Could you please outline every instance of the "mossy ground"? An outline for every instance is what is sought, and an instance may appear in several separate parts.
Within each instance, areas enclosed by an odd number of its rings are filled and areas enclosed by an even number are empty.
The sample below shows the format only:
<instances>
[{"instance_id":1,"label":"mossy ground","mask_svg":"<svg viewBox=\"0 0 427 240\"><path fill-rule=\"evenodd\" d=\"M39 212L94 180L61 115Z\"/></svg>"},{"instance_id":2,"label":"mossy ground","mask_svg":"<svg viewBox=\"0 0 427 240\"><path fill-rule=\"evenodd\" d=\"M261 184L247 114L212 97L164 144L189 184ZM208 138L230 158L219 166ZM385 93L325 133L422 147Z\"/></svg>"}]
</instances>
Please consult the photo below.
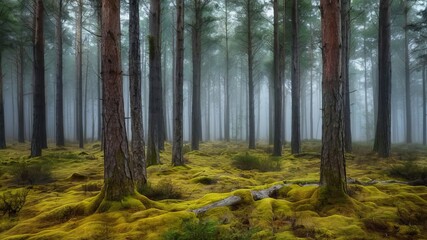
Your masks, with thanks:
<instances>
[{"instance_id":1,"label":"mossy ground","mask_svg":"<svg viewBox=\"0 0 427 240\"><path fill-rule=\"evenodd\" d=\"M246 144L215 142L202 144L200 151L186 152L187 165L183 167L171 167L170 145L161 155L162 165L148 167L149 180L152 186L169 181L181 192L181 198L153 201L139 195L127 198L120 202L98 202L97 212L92 214L94 202L101 189L103 178L103 156L98 144L89 145L83 150L74 147L58 148L52 147L43 152L44 157L29 159L29 145L16 144L0 152L0 192L26 187L30 189L25 206L15 218L0 217L0 239L161 239L170 231L179 231L185 222L200 223L208 221L216 223L216 239L422 239L427 237L427 187L392 183L380 183L369 186L349 184L350 197L336 201L332 204L319 204L318 198L319 160L320 142L303 142L303 154L293 157L285 147L283 156L280 160L280 171L238 170L232 163L235 156L247 153L264 160L270 158L271 146L261 145L255 150L247 150ZM427 148L420 146L395 146L392 158L381 159L372 154L368 145L355 144L354 153L347 155L347 175L361 183L392 180L387 171L394 166L402 166L409 161L421 168L427 167ZM48 162L52 171L50 180L30 186L15 180L12 170L24 162L30 164ZM190 211L233 195L240 195L244 201L236 206L214 208L199 216ZM250 190L261 189L283 182L288 183L279 192L277 197L254 201L250 195Z\"/></svg>"}]
</instances>

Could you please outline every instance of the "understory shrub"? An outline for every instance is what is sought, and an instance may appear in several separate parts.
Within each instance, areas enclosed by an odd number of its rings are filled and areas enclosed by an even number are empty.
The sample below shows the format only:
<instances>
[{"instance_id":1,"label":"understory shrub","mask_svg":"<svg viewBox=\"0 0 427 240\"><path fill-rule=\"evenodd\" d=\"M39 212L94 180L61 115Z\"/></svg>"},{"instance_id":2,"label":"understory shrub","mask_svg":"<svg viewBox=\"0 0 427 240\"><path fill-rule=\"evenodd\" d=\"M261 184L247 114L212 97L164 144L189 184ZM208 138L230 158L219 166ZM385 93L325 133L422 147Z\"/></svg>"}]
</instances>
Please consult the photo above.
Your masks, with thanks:
<instances>
[{"instance_id":1,"label":"understory shrub","mask_svg":"<svg viewBox=\"0 0 427 240\"><path fill-rule=\"evenodd\" d=\"M30 184L30 185L49 182L52 178L51 168L52 169L50 162L33 163L31 164L25 162L21 162L14 166L11 170L11 174L13 177L15 182L21 184Z\"/></svg>"},{"instance_id":2,"label":"understory shrub","mask_svg":"<svg viewBox=\"0 0 427 240\"><path fill-rule=\"evenodd\" d=\"M260 158L247 153L243 155L242 154L235 156L232 163L236 168L243 170L252 170L257 169L261 171L261 172L276 171L280 171L281 169L280 158L276 158L272 157L268 158Z\"/></svg>"},{"instance_id":3,"label":"understory shrub","mask_svg":"<svg viewBox=\"0 0 427 240\"><path fill-rule=\"evenodd\" d=\"M17 189L19 190L11 191L7 191L1 194L0 195L0 210L4 216L6 213L9 217L13 217L17 215L23 207L25 205L27 194L28 196L29 189Z\"/></svg>"},{"instance_id":4,"label":"understory shrub","mask_svg":"<svg viewBox=\"0 0 427 240\"><path fill-rule=\"evenodd\" d=\"M406 162L402 165L396 165L391 167L388 171L388 175L392 177L402 178L408 180L410 180L427 179L427 168L425 167L421 167L417 165L411 161L407 161L409 162Z\"/></svg>"},{"instance_id":5,"label":"understory shrub","mask_svg":"<svg viewBox=\"0 0 427 240\"><path fill-rule=\"evenodd\" d=\"M180 199L182 196L182 194L178 188L173 184L171 180L167 179L166 179L159 181L159 183L153 186L151 183L148 183L142 187L138 189L138 192L143 195L149 198L154 200L173 199Z\"/></svg>"}]
</instances>

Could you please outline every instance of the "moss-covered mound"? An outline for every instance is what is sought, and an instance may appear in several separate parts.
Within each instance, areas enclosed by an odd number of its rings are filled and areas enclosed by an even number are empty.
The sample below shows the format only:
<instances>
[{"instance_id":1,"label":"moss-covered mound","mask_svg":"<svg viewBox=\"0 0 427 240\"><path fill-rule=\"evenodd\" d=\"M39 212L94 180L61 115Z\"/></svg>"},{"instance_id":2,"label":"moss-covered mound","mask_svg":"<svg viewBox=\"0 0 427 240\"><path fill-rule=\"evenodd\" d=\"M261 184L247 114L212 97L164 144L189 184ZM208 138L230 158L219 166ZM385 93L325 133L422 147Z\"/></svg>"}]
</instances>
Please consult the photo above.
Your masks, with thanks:
<instances>
[{"instance_id":1,"label":"moss-covered mound","mask_svg":"<svg viewBox=\"0 0 427 240\"><path fill-rule=\"evenodd\" d=\"M15 145L5 150L0 150L0 210L5 208L3 198L10 202L15 193L27 192L24 207L16 214L5 214L0 219L0 239L386 239L423 239L427 234L427 186L412 186L408 176L408 164L423 169L427 166L427 150L419 146L397 146L395 154L390 159L379 159L362 145L355 145L355 154L347 155L348 177L352 178L349 186L349 196L342 199L320 200L317 183L319 176L319 142L304 142L303 147L304 154L292 156L287 148L282 158L270 158L270 146L258 146L257 150L247 150L244 144L215 142L202 144L200 151L189 151L185 154L188 164L184 167L170 167L170 145L161 155L162 165L148 167L149 183L146 189L139 189L145 196L137 193L119 202L106 202L98 197L102 187L103 175L103 156L97 143L82 151L73 147L48 149L41 158L28 159L28 145ZM238 196L240 200L234 205L215 207L197 215L191 211L232 196ZM250 191L266 189L274 185L284 185L272 198L254 200ZM250 161L254 167L244 168L245 161Z\"/></svg>"}]
</instances>

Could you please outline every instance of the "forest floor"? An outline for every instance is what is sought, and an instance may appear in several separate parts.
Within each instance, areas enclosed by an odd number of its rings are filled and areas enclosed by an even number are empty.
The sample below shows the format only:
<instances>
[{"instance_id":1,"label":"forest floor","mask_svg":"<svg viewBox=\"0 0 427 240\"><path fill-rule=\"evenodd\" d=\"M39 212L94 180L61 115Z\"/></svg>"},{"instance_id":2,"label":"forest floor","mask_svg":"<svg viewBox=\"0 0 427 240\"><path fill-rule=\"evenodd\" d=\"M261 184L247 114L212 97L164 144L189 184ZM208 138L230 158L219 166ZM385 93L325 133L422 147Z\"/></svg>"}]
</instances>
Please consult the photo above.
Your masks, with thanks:
<instances>
[{"instance_id":1,"label":"forest floor","mask_svg":"<svg viewBox=\"0 0 427 240\"><path fill-rule=\"evenodd\" d=\"M77 210L76 206L89 205L100 191L103 183L103 154L98 143L87 145L85 149L74 147L57 148L51 147L43 152L43 157L29 159L29 144L15 144L0 152L0 208L4 214L0 219L0 239L225 239L427 239L427 148L419 145L394 145L392 157L382 160L371 152L369 144L354 144L354 153L346 155L350 197L338 200L330 199L321 203L318 200L318 188L320 160L320 142L316 141L303 142L302 154L294 157L286 147L283 157L271 157L272 146L259 145L256 150L247 150L246 143L204 142L199 151L186 151L185 156L187 163L185 167L170 167L171 147L166 144L166 149L161 155L161 161L165 164L148 167L149 186L139 191L149 198L145 201L131 198L110 205L92 214ZM231 196L239 196L242 200L238 204L213 208L197 215L191 211ZM271 198L256 200L252 198L251 191L269 188L275 185L282 185L281 189ZM24 201L23 209L19 209Z\"/></svg>"}]
</instances>

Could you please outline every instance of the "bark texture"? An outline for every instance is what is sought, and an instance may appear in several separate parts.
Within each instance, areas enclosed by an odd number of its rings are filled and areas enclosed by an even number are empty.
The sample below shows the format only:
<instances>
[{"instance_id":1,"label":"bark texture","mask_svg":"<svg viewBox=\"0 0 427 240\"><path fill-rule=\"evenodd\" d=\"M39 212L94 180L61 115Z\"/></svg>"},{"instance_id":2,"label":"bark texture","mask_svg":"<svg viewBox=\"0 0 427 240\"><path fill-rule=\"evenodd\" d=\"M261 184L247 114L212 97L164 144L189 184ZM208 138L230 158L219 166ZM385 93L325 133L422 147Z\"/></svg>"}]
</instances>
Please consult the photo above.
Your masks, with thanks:
<instances>
[{"instance_id":1,"label":"bark texture","mask_svg":"<svg viewBox=\"0 0 427 240\"><path fill-rule=\"evenodd\" d=\"M23 143L25 142L24 111L24 48L22 44L18 47L17 66L17 94L18 116L18 141L19 143Z\"/></svg>"},{"instance_id":2,"label":"bark texture","mask_svg":"<svg viewBox=\"0 0 427 240\"><path fill-rule=\"evenodd\" d=\"M279 7L278 0L274 0L273 4L274 14L274 84L275 88L274 97L274 104L275 108L274 115L274 124L275 128L274 133L274 143L273 156L282 156L282 145L281 141L282 139L281 135L282 131L282 123L281 119L282 115L282 80L281 76L280 60L281 54L279 42L279 16L278 9Z\"/></svg>"},{"instance_id":3,"label":"bark texture","mask_svg":"<svg viewBox=\"0 0 427 240\"><path fill-rule=\"evenodd\" d=\"M410 71L409 64L410 66L409 59L409 50L408 27L408 10L409 12L408 0L404 0L404 10L403 8L404 14L404 50L405 58L404 56L405 68L405 92L406 114L406 143L412 143L412 119L411 94Z\"/></svg>"},{"instance_id":4,"label":"bark texture","mask_svg":"<svg viewBox=\"0 0 427 240\"><path fill-rule=\"evenodd\" d=\"M160 1L155 0L151 0L149 17L150 25L149 48L149 118L148 127L147 162L147 166L158 164L160 163L160 158L159 154L160 148L160 142L163 138L162 134L163 134L162 128L163 124L162 95L161 64L160 27L160 13L161 15Z\"/></svg>"},{"instance_id":5,"label":"bark texture","mask_svg":"<svg viewBox=\"0 0 427 240\"><path fill-rule=\"evenodd\" d=\"M299 154L301 149L300 144L301 140L300 131L300 87L299 50L299 39L298 41L299 29L298 4L297 0L293 0L292 9L292 57L292 70L291 74L292 82L292 114L291 145L291 150L292 154Z\"/></svg>"},{"instance_id":6,"label":"bark texture","mask_svg":"<svg viewBox=\"0 0 427 240\"><path fill-rule=\"evenodd\" d=\"M177 166L184 165L183 150L182 152L183 144L183 88L184 56L184 0L176 0L176 8L177 12L176 19L176 42L175 79L174 83L175 89L174 94L174 118L173 133L174 131L173 140L172 165Z\"/></svg>"},{"instance_id":7,"label":"bark texture","mask_svg":"<svg viewBox=\"0 0 427 240\"><path fill-rule=\"evenodd\" d=\"M2 61L2 53L0 48L0 149L2 149L6 148L5 129L5 120L4 111L3 92L3 80Z\"/></svg>"},{"instance_id":8,"label":"bark texture","mask_svg":"<svg viewBox=\"0 0 427 240\"><path fill-rule=\"evenodd\" d=\"M391 141L391 65L390 42L391 38L390 31L390 17L391 13L390 6L390 0L380 0L379 19L378 55L378 110L376 126L376 132L374 146L374 151L378 153L380 157L387 157L390 155Z\"/></svg>"},{"instance_id":9,"label":"bark texture","mask_svg":"<svg viewBox=\"0 0 427 240\"><path fill-rule=\"evenodd\" d=\"M323 75L322 79L323 99L323 115L322 138L321 163L320 172L320 186L324 189L325 197L332 198L341 196L347 192L346 177L346 171L344 151L343 127L343 102L342 83L340 80L341 66L340 62L341 46L341 37L340 0L321 0L322 36Z\"/></svg>"},{"instance_id":10,"label":"bark texture","mask_svg":"<svg viewBox=\"0 0 427 240\"><path fill-rule=\"evenodd\" d=\"M105 200L118 201L129 195L134 194L134 185L130 163L124 117L124 109L122 87L122 75L120 55L120 0L102 0L102 44L101 48L102 60L102 76L104 101L103 108L104 116L103 121L105 142L104 153L104 186L103 191Z\"/></svg>"},{"instance_id":11,"label":"bark texture","mask_svg":"<svg viewBox=\"0 0 427 240\"><path fill-rule=\"evenodd\" d=\"M63 0L58 0L58 11L56 21L56 54L57 58L56 73L56 146L65 146L64 131L64 124L63 101L63 48L62 17L62 13L63 9L62 4Z\"/></svg>"},{"instance_id":12,"label":"bark texture","mask_svg":"<svg viewBox=\"0 0 427 240\"><path fill-rule=\"evenodd\" d=\"M76 22L76 85L76 131L76 135L79 143L79 147L82 148L84 147L83 121L83 86L82 63L82 24L83 4L82 0L78 0L78 3L76 17L77 15Z\"/></svg>"},{"instance_id":13,"label":"bark texture","mask_svg":"<svg viewBox=\"0 0 427 240\"><path fill-rule=\"evenodd\" d=\"M349 67L350 29L350 0L341 0L341 23L342 43L341 66L341 76L343 84L344 118L344 144L346 152L352 152L352 138L351 129L350 92L349 86L350 82L349 77Z\"/></svg>"},{"instance_id":14,"label":"bark texture","mask_svg":"<svg viewBox=\"0 0 427 240\"><path fill-rule=\"evenodd\" d=\"M47 147L46 134L46 126L45 91L44 52L44 31L43 27L44 17L44 8L42 0L37 0L36 3L35 27L34 50L34 71L35 75L33 89L33 128L31 146L31 157L41 156L42 152L42 148Z\"/></svg>"},{"instance_id":15,"label":"bark texture","mask_svg":"<svg viewBox=\"0 0 427 240\"><path fill-rule=\"evenodd\" d=\"M137 189L138 189L145 185L147 181L146 165L145 160L145 145L143 137L144 136L143 129L141 83L141 59L140 40L139 7L139 0L130 0L129 5L130 10L129 21L129 78L130 84L129 84L131 116L132 123L131 128L132 135L131 148L131 164L133 172L133 176Z\"/></svg>"},{"instance_id":16,"label":"bark texture","mask_svg":"<svg viewBox=\"0 0 427 240\"><path fill-rule=\"evenodd\" d=\"M254 92L254 81L253 77L254 59L253 47L252 18L252 1L249 0L245 3L247 4L246 8L247 12L247 49L248 71L248 107L249 115L248 124L249 122L248 128L249 136L248 134L249 142L249 149L255 149L255 125Z\"/></svg>"}]
</instances>

